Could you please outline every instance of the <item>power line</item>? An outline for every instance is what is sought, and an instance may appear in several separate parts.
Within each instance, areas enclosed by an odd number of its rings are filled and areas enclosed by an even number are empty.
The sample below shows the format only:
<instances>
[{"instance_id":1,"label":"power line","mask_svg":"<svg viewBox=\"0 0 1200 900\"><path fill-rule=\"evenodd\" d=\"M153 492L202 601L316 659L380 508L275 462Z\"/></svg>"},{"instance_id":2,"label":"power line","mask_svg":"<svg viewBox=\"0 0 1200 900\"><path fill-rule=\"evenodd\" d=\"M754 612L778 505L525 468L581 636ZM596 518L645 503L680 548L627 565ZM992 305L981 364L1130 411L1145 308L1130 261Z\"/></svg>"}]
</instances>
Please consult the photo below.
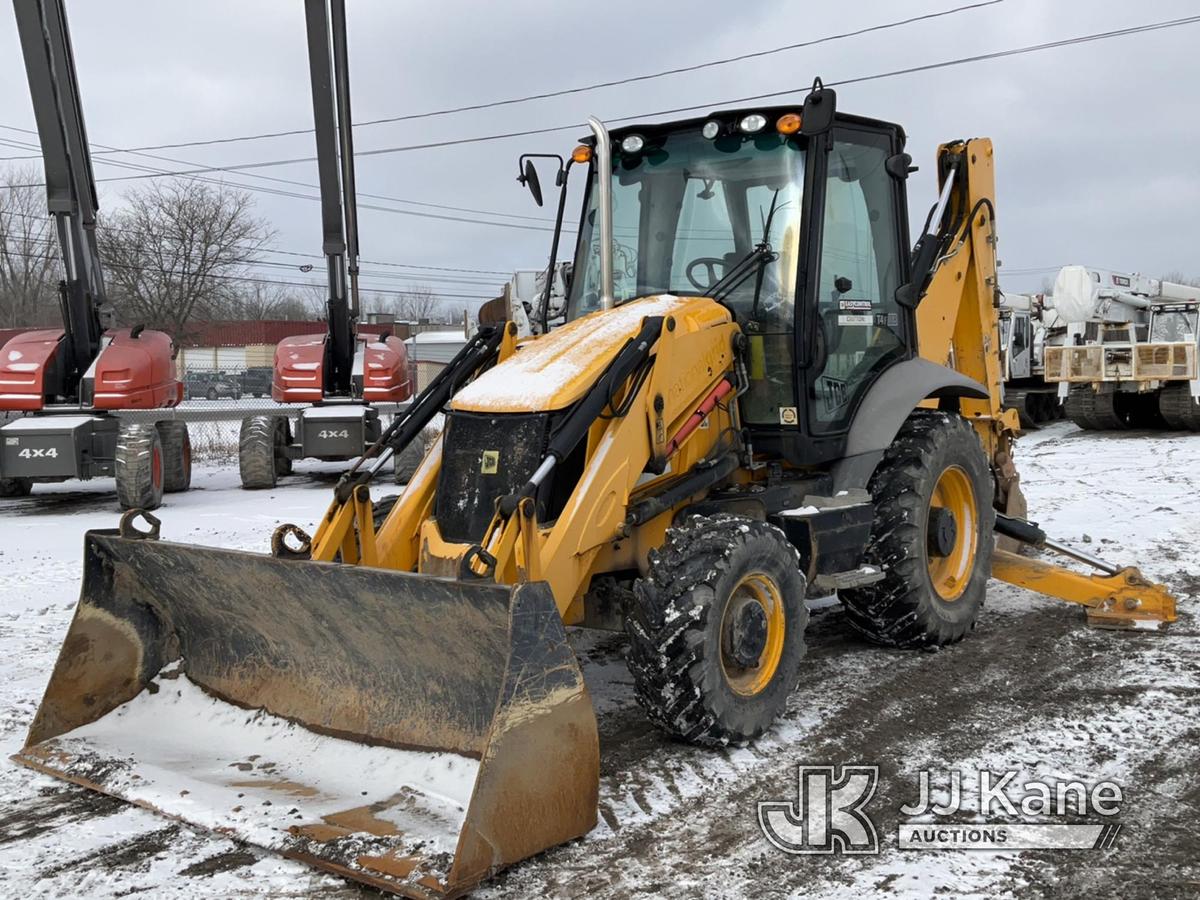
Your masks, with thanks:
<instances>
[{"instance_id":1,"label":"power line","mask_svg":"<svg viewBox=\"0 0 1200 900\"><path fill-rule=\"evenodd\" d=\"M237 275L225 273L215 273L201 274L184 270L177 271L154 266L140 266L110 262L104 262L105 267L144 271L166 277L179 279L196 277L221 281L231 281L306 288L323 287L317 282L299 282L265 278L256 278L250 275ZM399 296L406 296L412 292L395 289L362 286L362 290L372 294ZM440 298L486 301L494 298L492 296L446 293L440 291L436 294ZM40 255L18 251L10 251L10 255L26 258L41 259Z\"/></svg>"},{"instance_id":2,"label":"power line","mask_svg":"<svg viewBox=\"0 0 1200 900\"><path fill-rule=\"evenodd\" d=\"M438 272L461 273L511 277L511 272L500 270L488 270L460 267L426 265L367 259L360 259L360 264L396 268L408 268ZM320 254L281 249L267 246L254 248L236 245L232 248L248 252L261 252L319 260L325 260L324 256ZM25 213L11 210L0 210L0 216L10 216L49 222L49 215ZM134 234L128 229L119 228L109 224L101 223L103 230L124 234ZM420 274L413 274L413 278L428 277Z\"/></svg>"},{"instance_id":3,"label":"power line","mask_svg":"<svg viewBox=\"0 0 1200 900\"><path fill-rule=\"evenodd\" d=\"M649 73L569 88L487 102L440 109L419 113L392 116L362 121L353 125L357 128L411 121L513 105L577 94L707 69L860 36L995 5L1005 0L984 0L936 12L919 15L791 44ZM103 152L134 153L155 150L215 145L312 134L313 128L304 128L230 137L168 143L121 149L105 148Z\"/></svg>"},{"instance_id":4,"label":"power line","mask_svg":"<svg viewBox=\"0 0 1200 900\"><path fill-rule=\"evenodd\" d=\"M411 273L361 271L361 276L366 279L383 279L407 282L410 287L405 293L411 293L414 285L429 284L436 286L445 285L460 289L473 288L484 290L498 289L499 277L495 279L467 279L444 275L415 274ZM27 246L34 245L48 248L46 253L23 252L19 250L8 251L10 255L31 259L44 259L58 262L57 241L51 238L29 237L22 242ZM293 263L287 263L274 260L243 258L229 261L228 265L246 267L270 267L295 271L298 267ZM104 260L101 264L105 267L128 268L143 268L159 274L184 277L189 274L186 270L164 269L160 266L136 267ZM363 290L370 292L383 291L387 289L364 283ZM316 266L311 271L320 275L328 271L322 266ZM323 282L315 280L307 284L311 287L324 288Z\"/></svg>"},{"instance_id":5,"label":"power line","mask_svg":"<svg viewBox=\"0 0 1200 900\"><path fill-rule=\"evenodd\" d=\"M101 178L96 182L105 182L164 177L183 177L210 184L234 187L258 193L319 202L319 196L219 179L205 178L198 172L234 172L226 167L204 167L193 172L185 170L171 170L125 161L98 159L99 164L128 169L147 174ZM466 208L384 197L393 202L407 203L436 208L457 210L484 215L499 216L545 222L546 226L535 226L504 222L495 222L482 219L465 219L460 217L360 203L358 208L410 216L471 224L547 232L553 232L552 219ZM317 189L317 185L244 171L245 176ZM0 138L0 144L18 147L37 147L28 142ZM0 124L0 128L31 134L37 132L14 126ZM11 187L41 187L41 183ZM373 194L360 193L363 197L381 197Z\"/></svg>"},{"instance_id":6,"label":"power line","mask_svg":"<svg viewBox=\"0 0 1200 900\"><path fill-rule=\"evenodd\" d=\"M1199 15L1146 24L969 56L827 82L826 87L839 87L1033 53L1053 49L1184 26L1200 22ZM587 127L579 123L565 125L390 147L355 152L355 157L360 158L479 143L518 137L542 135ZM700 110L719 108L807 92L808 86L776 91L607 119L611 123L620 123ZM220 171L233 173L256 169L315 162L317 157L308 156L217 166L210 166L172 172L105 178L97 181L125 181L159 177L163 175L186 176ZM549 230L529 226L505 225L511 227Z\"/></svg>"},{"instance_id":7,"label":"power line","mask_svg":"<svg viewBox=\"0 0 1200 900\"><path fill-rule=\"evenodd\" d=\"M418 119L579 93L602 88L638 82L732 63L863 35L997 4L1005 0L982 0L984 1L886 23L774 48L643 75L524 97L422 113L371 120L358 124L364 126ZM533 221L551 222L547 218L474 209L390 197L359 192L362 197L444 210ZM151 154L144 151L175 146L195 146L198 142L185 142L180 144L121 149L97 143L103 154L127 153L189 166L198 165L187 161ZM308 183L244 171L247 176L310 188L318 187ZM142 167L147 171L162 175L165 170ZM224 139L200 143L224 143L234 139ZM101 164L120 165L112 161L98 159ZM27 129L17 129L12 126L0 126L35 134ZM5 159L37 158L37 156L0 158ZM224 167L216 167L213 171L229 171ZM305 129L295 133L311 133L311 129ZM253 140L255 136L237 140ZM238 186L253 190L250 185Z\"/></svg>"}]
</instances>

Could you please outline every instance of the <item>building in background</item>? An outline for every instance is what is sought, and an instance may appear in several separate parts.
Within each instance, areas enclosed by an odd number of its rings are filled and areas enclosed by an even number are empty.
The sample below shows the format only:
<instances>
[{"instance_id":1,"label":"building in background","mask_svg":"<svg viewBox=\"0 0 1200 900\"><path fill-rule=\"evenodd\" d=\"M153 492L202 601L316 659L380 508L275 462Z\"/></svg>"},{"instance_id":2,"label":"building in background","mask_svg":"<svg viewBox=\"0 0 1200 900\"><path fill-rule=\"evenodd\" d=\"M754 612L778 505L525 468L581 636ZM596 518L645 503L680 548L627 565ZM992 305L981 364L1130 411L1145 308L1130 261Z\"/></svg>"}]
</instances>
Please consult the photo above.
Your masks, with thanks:
<instances>
[{"instance_id":1,"label":"building in background","mask_svg":"<svg viewBox=\"0 0 1200 900\"><path fill-rule=\"evenodd\" d=\"M438 326L443 330L427 330L416 333L404 339L408 350L408 359L415 369L415 391L423 390L429 383L454 357L465 344L467 339L465 327L450 330L444 326Z\"/></svg>"},{"instance_id":2,"label":"building in background","mask_svg":"<svg viewBox=\"0 0 1200 900\"><path fill-rule=\"evenodd\" d=\"M263 320L259 321L202 321L189 324L186 337L177 341L179 348L178 363L183 371L238 372L255 368L272 366L276 344L285 337L325 333L327 327L324 321ZM409 336L414 328L425 327L393 322L389 323L361 324L357 327L361 333L379 335L391 333L403 339Z\"/></svg>"}]
</instances>

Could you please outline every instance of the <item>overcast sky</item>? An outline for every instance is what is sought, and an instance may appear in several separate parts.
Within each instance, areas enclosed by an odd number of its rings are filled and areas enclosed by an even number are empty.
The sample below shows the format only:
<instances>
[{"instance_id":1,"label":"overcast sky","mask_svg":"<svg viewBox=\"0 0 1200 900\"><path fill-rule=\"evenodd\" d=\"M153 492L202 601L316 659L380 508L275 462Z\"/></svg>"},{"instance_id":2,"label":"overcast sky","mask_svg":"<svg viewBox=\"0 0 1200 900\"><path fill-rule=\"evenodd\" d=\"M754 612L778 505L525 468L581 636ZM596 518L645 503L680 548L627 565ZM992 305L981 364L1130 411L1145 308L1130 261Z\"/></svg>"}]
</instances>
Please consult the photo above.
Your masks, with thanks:
<instances>
[{"instance_id":1,"label":"overcast sky","mask_svg":"<svg viewBox=\"0 0 1200 900\"><path fill-rule=\"evenodd\" d=\"M919 224L933 198L932 159L938 141L987 135L995 140L1002 285L1009 290L1035 290L1059 265L1075 263L1158 275L1173 269L1200 276L1200 101L1200 23L1166 30L840 88L840 110L901 122L920 172L910 180L910 214ZM962 5L970 0L817 3L695 0L624 5L525 0L492 3L349 0L349 36L355 121L416 113L579 86L760 50ZM311 127L311 110L301 0L67 2L88 129L94 144L129 147ZM827 82L1195 14L1196 0L1153 0L1136 4L1114 0L1006 0L995 5L913 25L681 75L501 108L355 129L357 151L582 122L589 113L608 119L792 88L798 103L816 74ZM357 161L358 191L394 198L360 202L477 220L475 215L403 204L399 200L470 208L528 218L486 217L530 230L361 209L360 220L364 260L503 271L543 266L549 248L548 217L514 181L520 151L569 152L582 127L551 134L365 157ZM313 138L301 136L154 152L177 162L133 156L96 156L98 179L132 174L100 161L113 158L167 169L312 156ZM12 16L0 13L0 127L0 140L32 141L33 117ZM278 232L275 247L285 250L320 253L319 215L315 201L260 193L256 209ZM457 274L480 284L425 281L444 294L494 295L500 276ZM315 163L299 163L252 171L316 185ZM397 270L364 264L367 286L397 289ZM136 180L102 183L102 205L111 209ZM238 173L229 182L316 193ZM300 279L298 271L263 266L263 275ZM0 144L3 157L23 153Z\"/></svg>"}]
</instances>

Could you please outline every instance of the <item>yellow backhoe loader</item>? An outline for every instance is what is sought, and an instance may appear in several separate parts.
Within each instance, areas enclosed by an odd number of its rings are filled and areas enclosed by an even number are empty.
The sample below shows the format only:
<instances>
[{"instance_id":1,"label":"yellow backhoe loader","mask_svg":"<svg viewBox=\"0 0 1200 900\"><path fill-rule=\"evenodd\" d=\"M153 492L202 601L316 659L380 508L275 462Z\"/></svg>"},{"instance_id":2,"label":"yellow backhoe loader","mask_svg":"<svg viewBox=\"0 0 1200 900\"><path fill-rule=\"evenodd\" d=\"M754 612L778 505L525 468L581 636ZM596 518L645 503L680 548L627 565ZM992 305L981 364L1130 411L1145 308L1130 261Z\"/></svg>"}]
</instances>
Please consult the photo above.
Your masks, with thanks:
<instances>
[{"instance_id":1,"label":"yellow backhoe loader","mask_svg":"<svg viewBox=\"0 0 1200 900\"><path fill-rule=\"evenodd\" d=\"M900 126L836 112L834 92L817 83L802 105L720 111L703 118L607 130L599 120L557 175L586 168L586 194L564 324L523 338L512 322L484 328L343 480L314 535L283 525L268 556L163 542L150 515L128 514L120 529L87 534L82 598L19 762L391 891L419 897L459 895L508 864L588 832L597 820L598 747L595 717L565 625L625 629L634 691L650 719L672 736L710 746L752 741L773 723L803 673L806 597L838 591L850 625L873 640L900 648L949 644L966 637L980 614L990 576L1081 605L1094 626L1158 629L1176 617L1167 588L1054 543L1026 520L1012 455L1018 415L1002 406L992 145L986 138L951 142L937 149L938 199L910 252L905 180L913 169ZM439 412L446 424L400 497L372 502L369 480ZM1063 553L1097 570L1090 575L996 548L998 538ZM541 196L532 162L521 176Z\"/></svg>"}]
</instances>

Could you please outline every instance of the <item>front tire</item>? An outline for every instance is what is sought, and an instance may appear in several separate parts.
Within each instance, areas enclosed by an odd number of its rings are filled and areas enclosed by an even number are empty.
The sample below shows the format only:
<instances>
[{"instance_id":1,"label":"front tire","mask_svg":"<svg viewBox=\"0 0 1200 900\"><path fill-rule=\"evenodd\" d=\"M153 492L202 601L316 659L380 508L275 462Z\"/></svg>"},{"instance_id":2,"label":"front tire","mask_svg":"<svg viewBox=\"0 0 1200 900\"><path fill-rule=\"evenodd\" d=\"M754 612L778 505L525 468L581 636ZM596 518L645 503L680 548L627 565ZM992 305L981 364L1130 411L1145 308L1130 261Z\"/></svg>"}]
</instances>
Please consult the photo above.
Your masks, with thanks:
<instances>
[{"instance_id":1,"label":"front tire","mask_svg":"<svg viewBox=\"0 0 1200 900\"><path fill-rule=\"evenodd\" d=\"M799 678L799 668L805 652L804 633L808 618L805 578L798 568L798 555L781 530L762 521L725 515L710 517L694 516L668 530L664 546L650 554L648 577L638 580L625 626L631 643L628 662L638 700L653 723L675 737L712 747L749 741L761 735L778 718Z\"/></svg>"},{"instance_id":2,"label":"front tire","mask_svg":"<svg viewBox=\"0 0 1200 900\"><path fill-rule=\"evenodd\" d=\"M124 509L136 509L153 510L161 506L165 475L162 443L157 426L149 423L122 423L119 430L115 458L116 485L119 504Z\"/></svg>"},{"instance_id":3,"label":"front tire","mask_svg":"<svg viewBox=\"0 0 1200 900\"><path fill-rule=\"evenodd\" d=\"M31 494L33 481L30 478L0 478L0 498L23 497Z\"/></svg>"},{"instance_id":4,"label":"front tire","mask_svg":"<svg viewBox=\"0 0 1200 900\"><path fill-rule=\"evenodd\" d=\"M848 621L855 630L876 643L899 647L939 646L956 642L973 628L983 603L990 573L995 513L992 504L992 479L985 451L973 427L959 415L946 412L918 410L907 420L871 478L869 487L875 504L875 516L865 562L885 571L884 579L869 586L840 592Z\"/></svg>"},{"instance_id":5,"label":"front tire","mask_svg":"<svg viewBox=\"0 0 1200 900\"><path fill-rule=\"evenodd\" d=\"M242 420L239 438L239 468L242 485L245 489L268 489L275 488L279 471L277 464L277 446L280 442L277 416L256 416Z\"/></svg>"}]
</instances>

